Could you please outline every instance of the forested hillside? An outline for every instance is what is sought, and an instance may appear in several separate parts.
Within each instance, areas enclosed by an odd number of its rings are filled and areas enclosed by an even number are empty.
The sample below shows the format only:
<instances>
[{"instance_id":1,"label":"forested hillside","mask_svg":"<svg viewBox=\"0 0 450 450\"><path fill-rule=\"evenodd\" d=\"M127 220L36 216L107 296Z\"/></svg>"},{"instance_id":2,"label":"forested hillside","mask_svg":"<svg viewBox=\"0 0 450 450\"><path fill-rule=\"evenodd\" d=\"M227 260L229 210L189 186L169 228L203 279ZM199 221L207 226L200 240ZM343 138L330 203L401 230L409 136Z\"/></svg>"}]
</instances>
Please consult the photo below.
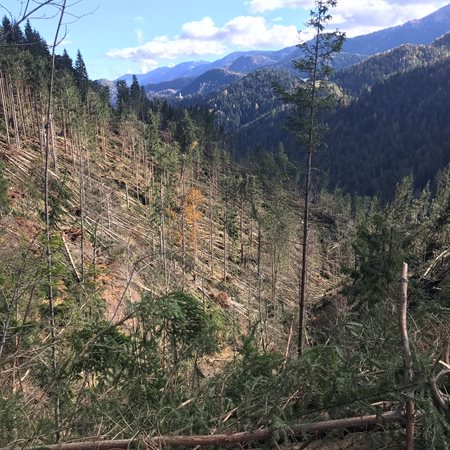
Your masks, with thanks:
<instances>
[{"instance_id":1,"label":"forested hillside","mask_svg":"<svg viewBox=\"0 0 450 450\"><path fill-rule=\"evenodd\" d=\"M450 124L448 120L450 112L450 58L446 57L438 63L404 73L399 73L372 86L371 90L362 94L355 102L337 112L330 121L331 129L328 141L334 148L324 156L332 185L369 195L379 192L387 198L400 178L413 173L417 188L423 188L441 168L450 162Z\"/></svg>"},{"instance_id":2,"label":"forested hillside","mask_svg":"<svg viewBox=\"0 0 450 450\"><path fill-rule=\"evenodd\" d=\"M0 31L0 446L6 448L39 448L70 443L84 449L203 447L216 448L350 448L403 448L412 419L417 448L447 449L450 436L448 386L450 327L450 171L448 149L448 60L392 76L373 87L329 122L331 130L328 152L334 185L362 191L376 179L383 186L396 185L395 194L384 199L324 188L322 168L313 170L307 278L306 350L298 356L297 337L304 168L292 163L284 146L248 152L246 160L235 161L236 147L222 132L250 128L253 121L268 120L259 137L285 135L283 124L270 121L293 110L275 97L272 80L290 90L295 80L279 71L253 71L219 94L210 94L206 108L187 104L180 109L162 100L150 100L135 76L129 87L124 79L117 82L117 102L111 107L109 88L89 80L81 51L74 60L65 52L53 59L46 43L30 24L14 25L5 16ZM412 352L409 365L404 343L406 329ZM372 142L384 143L385 153L373 148ZM382 161L383 175L376 173L377 158ZM403 411L414 402L415 416ZM410 273L402 275L403 262L409 263ZM409 175L411 167L418 176L416 181ZM336 138L345 135L346 148Z\"/></svg>"},{"instance_id":3,"label":"forested hillside","mask_svg":"<svg viewBox=\"0 0 450 450\"><path fill-rule=\"evenodd\" d=\"M438 170L449 162L448 139L447 100L450 90L448 82L450 74L448 49L441 46L405 46L374 56L363 62L336 72L333 78L341 97L341 104L327 116L331 131L325 138L329 150L319 151L317 162L323 173L330 174L326 180L331 188L340 187L346 191L366 195L380 194L386 199L393 195L398 179L412 173L415 178L415 186L420 189L437 174ZM248 75L219 93L210 95L204 105L215 111L216 123L223 127L238 158L243 159L259 149L276 152L281 142L292 161L301 160L296 141L286 128L286 121L290 113L289 109L278 99L273 89L273 83L278 82L286 86L293 86L295 80L292 73L263 70ZM185 105L197 104L199 99L185 100Z\"/></svg>"},{"instance_id":4,"label":"forested hillside","mask_svg":"<svg viewBox=\"0 0 450 450\"><path fill-rule=\"evenodd\" d=\"M368 88L374 84L382 81L392 75L398 73L402 73L412 69L435 63L442 59L444 59L450 55L448 50L440 46L408 45L406 44L387 52L378 54L358 64L337 72L334 78L339 85L347 92L351 95L356 96L362 93L363 90Z\"/></svg>"}]
</instances>

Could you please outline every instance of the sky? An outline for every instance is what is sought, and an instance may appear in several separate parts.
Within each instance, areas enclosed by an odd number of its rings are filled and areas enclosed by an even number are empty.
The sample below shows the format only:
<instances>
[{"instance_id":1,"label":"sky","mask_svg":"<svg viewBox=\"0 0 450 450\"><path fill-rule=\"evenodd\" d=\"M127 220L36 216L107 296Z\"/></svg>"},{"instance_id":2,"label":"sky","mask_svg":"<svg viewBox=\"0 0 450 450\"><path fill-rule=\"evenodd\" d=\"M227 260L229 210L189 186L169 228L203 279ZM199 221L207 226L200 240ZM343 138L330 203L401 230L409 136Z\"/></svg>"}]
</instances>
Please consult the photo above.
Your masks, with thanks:
<instances>
[{"instance_id":1,"label":"sky","mask_svg":"<svg viewBox=\"0 0 450 450\"><path fill-rule=\"evenodd\" d=\"M145 73L158 67L171 66L184 61L199 60L211 61L237 50L278 50L309 39L308 29L304 25L314 4L312 0L85 0L68 0L69 7L64 18L64 38L57 48L60 53L64 47L74 60L79 48L91 79L105 78L112 80L126 73ZM331 27L345 32L350 37L368 33L425 16L447 4L449 0L338 0L338 6L332 9L333 20ZM48 42L52 42L57 24L56 11L48 7L31 17L32 27L38 30ZM16 19L20 17L22 9L27 0L0 0L0 14ZM34 6L42 0L29 0Z\"/></svg>"}]
</instances>

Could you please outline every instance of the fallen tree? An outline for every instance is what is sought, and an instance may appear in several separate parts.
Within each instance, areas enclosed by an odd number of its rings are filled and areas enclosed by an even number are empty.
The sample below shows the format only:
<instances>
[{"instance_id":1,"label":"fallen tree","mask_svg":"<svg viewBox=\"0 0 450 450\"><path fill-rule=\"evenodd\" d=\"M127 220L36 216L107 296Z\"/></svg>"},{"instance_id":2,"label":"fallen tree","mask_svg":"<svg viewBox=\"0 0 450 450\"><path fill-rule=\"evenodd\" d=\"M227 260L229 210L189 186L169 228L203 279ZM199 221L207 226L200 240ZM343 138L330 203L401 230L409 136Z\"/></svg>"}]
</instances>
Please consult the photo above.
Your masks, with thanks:
<instances>
[{"instance_id":1,"label":"fallen tree","mask_svg":"<svg viewBox=\"0 0 450 450\"><path fill-rule=\"evenodd\" d=\"M347 428L355 428L399 422L403 423L405 419L402 413L395 411L390 411L377 415L371 415L298 424L281 429L274 429L264 428L252 431L223 434L180 436L161 436L144 439L144 443L147 448L159 449L165 446L182 447L196 447L238 444L249 442L257 442L270 440L277 433L281 431L284 435L292 437L302 435L306 433L318 433ZM129 439L127 440L112 440L70 443L36 447L33 450L114 450L135 448L138 444L137 440ZM6 447L0 450L8 450Z\"/></svg>"}]
</instances>

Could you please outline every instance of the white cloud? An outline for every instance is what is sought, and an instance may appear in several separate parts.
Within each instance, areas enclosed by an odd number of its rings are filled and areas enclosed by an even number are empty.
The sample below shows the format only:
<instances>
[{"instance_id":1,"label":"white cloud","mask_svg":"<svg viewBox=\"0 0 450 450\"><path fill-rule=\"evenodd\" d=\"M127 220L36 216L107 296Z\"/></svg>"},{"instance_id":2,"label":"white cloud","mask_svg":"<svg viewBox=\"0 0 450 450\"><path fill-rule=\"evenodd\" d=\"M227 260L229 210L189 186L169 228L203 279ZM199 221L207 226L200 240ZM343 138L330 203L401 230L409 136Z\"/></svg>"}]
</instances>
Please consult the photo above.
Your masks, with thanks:
<instances>
[{"instance_id":1,"label":"white cloud","mask_svg":"<svg viewBox=\"0 0 450 450\"><path fill-rule=\"evenodd\" d=\"M151 41L140 46L121 49L110 50L105 54L109 57L114 58L130 59L137 62L161 59L175 59L181 56L188 56L218 55L225 52L226 48L220 43L209 41L177 38L172 40L165 36L160 36Z\"/></svg>"},{"instance_id":2,"label":"white cloud","mask_svg":"<svg viewBox=\"0 0 450 450\"><path fill-rule=\"evenodd\" d=\"M368 0L364 1L360 0L339 0L336 8L332 9L333 21L332 25L338 26L341 30L346 31L349 37L369 33L384 28L401 24L411 20L420 18L426 16L448 2L438 0ZM249 4L252 12L257 13L262 13L283 8L298 8L311 9L314 5L314 1L310 0L250 0Z\"/></svg>"},{"instance_id":3,"label":"white cloud","mask_svg":"<svg viewBox=\"0 0 450 450\"><path fill-rule=\"evenodd\" d=\"M279 48L297 44L298 42L298 35L296 26L272 25L268 26L265 19L259 16L241 16L233 19L226 23L219 33L226 40L239 47L246 48Z\"/></svg>"},{"instance_id":4,"label":"white cloud","mask_svg":"<svg viewBox=\"0 0 450 450\"><path fill-rule=\"evenodd\" d=\"M216 27L213 21L210 17L205 17L199 21L195 21L186 23L182 26L181 33L181 38L194 39L211 39L215 37L219 31L219 28Z\"/></svg>"},{"instance_id":5,"label":"white cloud","mask_svg":"<svg viewBox=\"0 0 450 450\"><path fill-rule=\"evenodd\" d=\"M152 61L149 65L153 65L156 60L172 60L181 57L193 57L224 54L230 46L242 48L272 48L277 49L299 43L296 25L286 26L275 24L268 24L264 18L259 16L239 16L225 23L220 29L209 16L197 21L186 23L182 26L180 35L173 38L166 36L159 36L148 42L139 46L121 49L112 49L106 53L107 57L129 59L142 65L142 61Z\"/></svg>"},{"instance_id":6,"label":"white cloud","mask_svg":"<svg viewBox=\"0 0 450 450\"><path fill-rule=\"evenodd\" d=\"M143 32L140 28L136 28L135 31L136 39L138 44L143 44L144 42L144 36Z\"/></svg>"}]
</instances>

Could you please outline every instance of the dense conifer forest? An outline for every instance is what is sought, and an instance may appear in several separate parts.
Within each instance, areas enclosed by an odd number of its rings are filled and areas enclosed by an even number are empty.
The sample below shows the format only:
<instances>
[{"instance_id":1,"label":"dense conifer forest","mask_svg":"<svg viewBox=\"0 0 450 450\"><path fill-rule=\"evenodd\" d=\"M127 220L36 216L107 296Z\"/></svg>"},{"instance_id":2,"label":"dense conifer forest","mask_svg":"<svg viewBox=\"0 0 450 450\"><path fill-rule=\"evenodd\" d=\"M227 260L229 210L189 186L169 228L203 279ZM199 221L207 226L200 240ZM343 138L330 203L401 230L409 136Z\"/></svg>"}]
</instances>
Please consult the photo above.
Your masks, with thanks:
<instances>
[{"instance_id":1,"label":"dense conifer forest","mask_svg":"<svg viewBox=\"0 0 450 450\"><path fill-rule=\"evenodd\" d=\"M449 449L450 431L450 255L449 62L440 49L400 47L397 51L415 60L403 71L392 73L389 59L377 80L358 81L364 66L357 66L349 85L338 87L339 77L313 80L274 71L253 72L222 93L209 94L207 105L150 100L135 76L130 84L117 80L115 106L111 105L109 88L88 78L81 48L73 61L67 52L56 54L27 21L18 25L4 16L0 30L0 448L199 448L398 448ZM318 108L317 121L310 130L312 166L310 183L305 183L305 129L286 137L285 118L304 111L301 95L291 94L305 86L310 109ZM243 128L257 119L266 124L258 130L260 141L247 136L245 158L230 135L234 127ZM298 331L302 252L307 259L304 329ZM307 252L303 252L305 187L309 190ZM267 107L260 97L273 98L277 107L255 118L255 105ZM321 111L324 98L341 102L339 114ZM265 89L252 91L252 81L263 78ZM298 353L299 333L304 333L304 350ZM273 134L273 146L257 145ZM317 4L330 8L334 2L324 1ZM218 120L217 109L228 111Z\"/></svg>"}]
</instances>

